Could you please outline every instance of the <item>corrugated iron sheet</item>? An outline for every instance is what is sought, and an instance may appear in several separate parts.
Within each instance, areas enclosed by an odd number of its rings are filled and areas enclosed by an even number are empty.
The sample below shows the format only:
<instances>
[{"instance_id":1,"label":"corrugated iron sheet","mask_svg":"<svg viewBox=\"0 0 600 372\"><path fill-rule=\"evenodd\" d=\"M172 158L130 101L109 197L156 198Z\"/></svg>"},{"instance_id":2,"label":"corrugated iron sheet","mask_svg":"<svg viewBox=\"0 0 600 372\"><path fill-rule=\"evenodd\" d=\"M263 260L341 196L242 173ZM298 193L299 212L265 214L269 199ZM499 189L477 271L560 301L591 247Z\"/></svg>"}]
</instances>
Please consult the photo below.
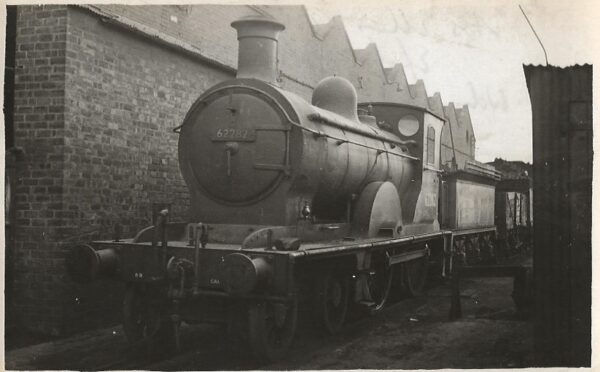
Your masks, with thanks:
<instances>
[{"instance_id":1,"label":"corrugated iron sheet","mask_svg":"<svg viewBox=\"0 0 600 372\"><path fill-rule=\"evenodd\" d=\"M533 208L535 212L534 239L535 321L536 356L539 364L546 366L591 366L591 229L592 133L592 65L578 65L566 68L535 66L523 66L532 105L533 131Z\"/></svg>"}]
</instances>

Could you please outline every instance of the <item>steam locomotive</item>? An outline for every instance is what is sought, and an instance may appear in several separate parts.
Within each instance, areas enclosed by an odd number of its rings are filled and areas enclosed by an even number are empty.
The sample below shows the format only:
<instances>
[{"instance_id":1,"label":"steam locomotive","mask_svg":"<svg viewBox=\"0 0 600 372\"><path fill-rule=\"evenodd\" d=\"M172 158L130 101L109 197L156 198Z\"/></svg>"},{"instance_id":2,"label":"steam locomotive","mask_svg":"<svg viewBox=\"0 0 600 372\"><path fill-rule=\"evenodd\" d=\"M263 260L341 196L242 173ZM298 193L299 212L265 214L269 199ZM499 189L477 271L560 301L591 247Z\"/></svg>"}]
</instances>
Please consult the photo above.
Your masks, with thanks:
<instances>
[{"instance_id":1,"label":"steam locomotive","mask_svg":"<svg viewBox=\"0 0 600 372\"><path fill-rule=\"evenodd\" d=\"M283 356L293 340L299 313L308 311L320 328L330 333L338 332L346 320L349 306L360 306L374 313L382 309L393 291L416 295L422 291L429 271L448 277L454 264L492 257L496 232L494 220L495 185L499 178L497 171L472 159L459 169L455 162L448 167L441 162L441 135L445 119L421 107L391 102L357 102L357 91L347 79L335 76L323 79L314 90L311 103L277 85L277 39L284 26L276 21L262 17L246 17L232 23L239 36L239 64L236 78L213 86L196 100L178 129L179 137L179 159L181 172L190 191L192 222L170 222L168 209L160 211L152 224L131 239L95 242L74 247L66 261L70 274L81 282L108 277L127 282L123 324L126 335L132 343L168 339L178 348L180 323L224 323L231 334L243 336L258 359L273 360Z\"/></svg>"}]
</instances>

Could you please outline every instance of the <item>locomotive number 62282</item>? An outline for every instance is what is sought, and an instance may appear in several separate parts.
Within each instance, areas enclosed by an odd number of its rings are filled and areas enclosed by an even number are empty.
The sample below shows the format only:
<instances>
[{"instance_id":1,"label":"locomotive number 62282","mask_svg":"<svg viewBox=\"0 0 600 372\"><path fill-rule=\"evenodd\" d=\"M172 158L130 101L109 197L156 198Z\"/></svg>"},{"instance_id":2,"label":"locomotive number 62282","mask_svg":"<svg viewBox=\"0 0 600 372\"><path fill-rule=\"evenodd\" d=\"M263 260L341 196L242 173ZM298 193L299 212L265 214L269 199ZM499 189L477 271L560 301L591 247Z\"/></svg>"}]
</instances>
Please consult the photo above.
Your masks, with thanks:
<instances>
[{"instance_id":1,"label":"locomotive number 62282","mask_svg":"<svg viewBox=\"0 0 600 372\"><path fill-rule=\"evenodd\" d=\"M255 141L255 132L247 129L225 128L217 128L213 134L211 139L214 141Z\"/></svg>"}]
</instances>

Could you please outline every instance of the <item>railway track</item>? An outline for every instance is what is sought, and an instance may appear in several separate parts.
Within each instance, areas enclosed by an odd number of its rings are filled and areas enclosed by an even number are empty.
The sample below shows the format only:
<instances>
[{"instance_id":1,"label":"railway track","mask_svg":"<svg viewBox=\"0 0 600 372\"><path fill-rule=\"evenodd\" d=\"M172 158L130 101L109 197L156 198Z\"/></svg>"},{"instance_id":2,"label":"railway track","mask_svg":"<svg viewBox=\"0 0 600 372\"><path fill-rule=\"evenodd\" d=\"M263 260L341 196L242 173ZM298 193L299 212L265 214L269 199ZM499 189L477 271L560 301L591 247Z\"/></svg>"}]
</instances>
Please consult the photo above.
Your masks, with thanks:
<instances>
[{"instance_id":1,"label":"railway track","mask_svg":"<svg viewBox=\"0 0 600 372\"><path fill-rule=\"evenodd\" d=\"M177 365L184 361L196 360L199 361L211 360L216 354L221 353L221 350L187 350L175 355L151 356L122 357L103 364L92 366L89 370L101 371L116 370L177 370ZM200 362L195 370L211 369L213 368L201 368L204 362ZM164 368L169 366L172 368Z\"/></svg>"},{"instance_id":2,"label":"railway track","mask_svg":"<svg viewBox=\"0 0 600 372\"><path fill-rule=\"evenodd\" d=\"M181 329L181 340L182 350L176 354L158 350L151 351L144 345L131 345L127 343L120 326L88 332L69 338L9 351L6 355L6 368L20 370L57 369L100 371L113 370L179 370L183 369L204 370L234 370L263 369L269 367L259 364L244 350L234 349L228 345L222 328L217 326L199 326L183 325ZM322 337L308 323L309 319L303 319L299 325L300 333L292 354L302 353L331 342L332 338ZM373 317L355 316L334 339L348 337L361 332L373 321ZM392 304L383 312L397 310L397 304Z\"/></svg>"},{"instance_id":3,"label":"railway track","mask_svg":"<svg viewBox=\"0 0 600 372\"><path fill-rule=\"evenodd\" d=\"M67 339L54 341L10 351L6 353L6 369L28 370L43 369L98 370L161 369L152 367L173 359L179 359L193 356L197 358L223 353L224 339L220 328L215 326L194 326L184 325L181 330L182 344L182 351L176 355L160 350L151 351L143 345L132 345L128 344L120 326L86 332Z\"/></svg>"},{"instance_id":4,"label":"railway track","mask_svg":"<svg viewBox=\"0 0 600 372\"><path fill-rule=\"evenodd\" d=\"M302 366L311 355L317 354L322 350L331 350L344 349L343 345L355 343L386 331L390 324L397 328L399 319L406 324L420 324L424 322L446 323L448 310L450 306L450 292L447 284L435 282L424 297L408 298L392 301L380 312L375 316L367 316L356 311L338 335L324 338L321 333L309 324L310 320L303 316L298 325L299 333L288 358L280 362L267 365L258 364L245 350L234 349L228 344L222 328L217 326L207 326L183 325L181 331L182 351L177 354L161 352L150 352L140 345L132 346L127 343L120 326L86 333L64 340L29 347L8 352L6 356L6 368L23 370L50 369L91 370L95 371L114 370L244 370L267 369L292 369L296 366ZM463 298L471 298L472 294L471 283L464 286ZM423 316L420 309L426 307L437 309L433 313ZM475 301L465 301L465 306L481 306ZM505 294L508 303L513 303L509 296L511 292L507 290Z\"/></svg>"}]
</instances>

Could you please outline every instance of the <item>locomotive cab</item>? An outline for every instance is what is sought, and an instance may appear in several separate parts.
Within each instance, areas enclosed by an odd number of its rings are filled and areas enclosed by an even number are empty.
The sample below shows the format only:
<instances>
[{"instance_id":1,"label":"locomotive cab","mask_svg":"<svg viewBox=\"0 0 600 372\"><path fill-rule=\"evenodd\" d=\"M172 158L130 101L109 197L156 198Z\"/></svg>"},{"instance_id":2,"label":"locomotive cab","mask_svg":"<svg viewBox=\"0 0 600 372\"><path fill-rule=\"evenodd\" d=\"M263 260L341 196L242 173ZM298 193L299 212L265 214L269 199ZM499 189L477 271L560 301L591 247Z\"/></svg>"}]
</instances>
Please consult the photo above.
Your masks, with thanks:
<instances>
[{"instance_id":1,"label":"locomotive cab","mask_svg":"<svg viewBox=\"0 0 600 372\"><path fill-rule=\"evenodd\" d=\"M438 210L439 182L441 172L440 165L440 140L444 119L425 109L418 107L396 103L382 102L368 102L359 104L359 108L368 112L376 118L376 122L379 127L394 134L403 140L412 143L409 147L410 154L418 159L415 169L406 192L401 195L402 217L404 224L402 235L408 235L439 231Z\"/></svg>"}]
</instances>

